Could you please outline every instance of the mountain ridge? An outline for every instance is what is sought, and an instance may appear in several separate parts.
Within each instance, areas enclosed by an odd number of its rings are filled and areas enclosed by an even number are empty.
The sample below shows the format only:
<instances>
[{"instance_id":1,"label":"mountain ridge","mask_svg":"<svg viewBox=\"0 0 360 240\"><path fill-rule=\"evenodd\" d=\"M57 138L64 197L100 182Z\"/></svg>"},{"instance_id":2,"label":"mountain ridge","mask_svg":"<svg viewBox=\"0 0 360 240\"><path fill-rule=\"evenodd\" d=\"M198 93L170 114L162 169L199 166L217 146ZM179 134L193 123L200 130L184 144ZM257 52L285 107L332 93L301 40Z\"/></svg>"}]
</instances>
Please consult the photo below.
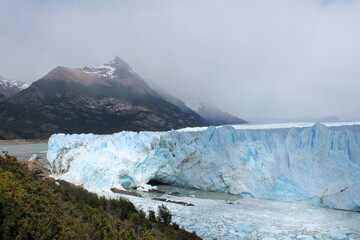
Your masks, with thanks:
<instances>
[{"instance_id":1,"label":"mountain ridge","mask_svg":"<svg viewBox=\"0 0 360 240\"><path fill-rule=\"evenodd\" d=\"M4 100L11 97L12 96L28 87L29 85L21 81L8 79L2 76L0 76L0 101Z\"/></svg>"},{"instance_id":2,"label":"mountain ridge","mask_svg":"<svg viewBox=\"0 0 360 240\"><path fill-rule=\"evenodd\" d=\"M184 112L189 114L193 116L199 124L199 126L208 126L210 125L208 121L203 118L195 111L188 107L185 103L185 102L180 99L175 97L168 92L164 89L152 81L151 80L147 80L147 82L151 88L155 90L163 99L175 105Z\"/></svg>"},{"instance_id":3,"label":"mountain ridge","mask_svg":"<svg viewBox=\"0 0 360 240\"><path fill-rule=\"evenodd\" d=\"M0 103L0 138L5 139L23 138L44 139L55 133L88 133L109 134L123 130L138 131L161 131L199 125L191 115L184 112L173 104L166 101L147 85L143 79L133 72L129 65L124 63L125 61L115 58L111 76L99 74L100 68L75 69L63 67L57 67L34 83L28 88L12 97Z\"/></svg>"},{"instance_id":4,"label":"mountain ridge","mask_svg":"<svg viewBox=\"0 0 360 240\"><path fill-rule=\"evenodd\" d=\"M208 121L210 125L216 126L230 124L244 124L248 123L247 121L240 118L232 115L224 111L220 110L214 106L208 103L200 102L199 105L200 105L198 109L198 114L207 121Z\"/></svg>"}]
</instances>

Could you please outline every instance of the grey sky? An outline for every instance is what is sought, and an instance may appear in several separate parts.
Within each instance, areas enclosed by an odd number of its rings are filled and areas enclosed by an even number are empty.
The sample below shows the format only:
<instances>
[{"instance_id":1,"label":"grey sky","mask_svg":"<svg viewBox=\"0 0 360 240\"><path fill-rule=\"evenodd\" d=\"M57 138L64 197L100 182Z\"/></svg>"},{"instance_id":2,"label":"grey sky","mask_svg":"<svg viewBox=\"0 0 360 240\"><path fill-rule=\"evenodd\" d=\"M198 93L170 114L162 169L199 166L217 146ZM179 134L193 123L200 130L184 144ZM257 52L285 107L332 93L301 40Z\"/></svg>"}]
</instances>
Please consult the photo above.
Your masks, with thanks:
<instances>
[{"instance_id":1,"label":"grey sky","mask_svg":"<svg viewBox=\"0 0 360 240\"><path fill-rule=\"evenodd\" d=\"M245 119L284 118L314 118L335 115L343 119L360 119L360 1L340 0L254 0L250 1L232 0L196 0L88 1L39 1L0 0L0 75L29 82L35 81L58 65L72 67L95 66L112 59L116 53L131 65L135 71L145 78L150 78L174 95L184 100L193 107L201 100L209 101L219 107Z\"/></svg>"}]
</instances>

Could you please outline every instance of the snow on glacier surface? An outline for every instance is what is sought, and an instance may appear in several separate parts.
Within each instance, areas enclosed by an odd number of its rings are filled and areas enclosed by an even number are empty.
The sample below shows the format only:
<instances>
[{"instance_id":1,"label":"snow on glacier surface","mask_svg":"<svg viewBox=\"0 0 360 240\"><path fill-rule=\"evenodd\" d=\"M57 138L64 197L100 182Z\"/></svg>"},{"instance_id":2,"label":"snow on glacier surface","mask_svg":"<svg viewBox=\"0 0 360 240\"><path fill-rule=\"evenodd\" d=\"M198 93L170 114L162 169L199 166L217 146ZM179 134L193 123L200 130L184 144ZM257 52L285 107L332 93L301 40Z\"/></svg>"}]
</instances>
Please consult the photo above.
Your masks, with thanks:
<instances>
[{"instance_id":1,"label":"snow on glacier surface","mask_svg":"<svg viewBox=\"0 0 360 240\"><path fill-rule=\"evenodd\" d=\"M291 124L286 127L237 129L231 126L211 127L197 131L141 132L122 132L111 135L95 135L91 134L69 135L61 134L53 135L49 140L48 158L52 165L55 176L85 187L89 191L109 193L111 187L124 188L146 185L149 180L154 179L169 184L192 188L236 194L246 194L259 198L292 202L297 202L348 210L360 210L360 123L343 124L339 123L326 126L318 123L312 126Z\"/></svg>"},{"instance_id":2,"label":"snow on glacier surface","mask_svg":"<svg viewBox=\"0 0 360 240\"><path fill-rule=\"evenodd\" d=\"M316 124L314 123L316 122L292 122L288 123L282 123L260 124L242 124L230 125L236 129L272 129L293 128L298 128L311 127ZM329 122L321 123L327 127L334 127L347 126L360 125L360 122L356 121L351 121L353 122ZM189 128L185 128L177 130L178 131L202 131L207 129L207 127L187 127ZM223 126L219 126L217 127L221 127Z\"/></svg>"}]
</instances>

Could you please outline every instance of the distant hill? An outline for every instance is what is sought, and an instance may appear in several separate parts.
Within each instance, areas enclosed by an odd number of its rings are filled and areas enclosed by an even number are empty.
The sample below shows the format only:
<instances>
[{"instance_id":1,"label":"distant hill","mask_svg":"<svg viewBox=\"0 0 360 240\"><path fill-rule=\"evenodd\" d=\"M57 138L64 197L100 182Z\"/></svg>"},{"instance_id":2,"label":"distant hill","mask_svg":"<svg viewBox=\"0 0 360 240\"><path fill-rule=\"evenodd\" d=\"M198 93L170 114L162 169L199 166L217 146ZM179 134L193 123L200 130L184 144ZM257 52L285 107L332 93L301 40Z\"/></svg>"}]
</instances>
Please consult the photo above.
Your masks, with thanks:
<instances>
[{"instance_id":1,"label":"distant hill","mask_svg":"<svg viewBox=\"0 0 360 240\"><path fill-rule=\"evenodd\" d=\"M214 106L210 104L205 103L201 102L199 107L198 110L198 114L210 124L216 126L230 124L243 124L248 123L248 122L244 120L230 114L226 112L220 110Z\"/></svg>"},{"instance_id":2,"label":"distant hill","mask_svg":"<svg viewBox=\"0 0 360 240\"><path fill-rule=\"evenodd\" d=\"M148 130L160 131L201 125L192 115L167 101L145 83L143 79L133 71L129 65L118 56L112 61L97 67L86 67L82 69L76 69L64 67L57 67L27 88L9 99L0 102L0 139L28 138L35 139L44 139L55 133L85 133L108 134L125 130L139 131Z\"/></svg>"},{"instance_id":3,"label":"distant hill","mask_svg":"<svg viewBox=\"0 0 360 240\"><path fill-rule=\"evenodd\" d=\"M12 96L28 87L29 85L20 81L14 80L10 80L0 76L0 101L4 100Z\"/></svg>"}]
</instances>

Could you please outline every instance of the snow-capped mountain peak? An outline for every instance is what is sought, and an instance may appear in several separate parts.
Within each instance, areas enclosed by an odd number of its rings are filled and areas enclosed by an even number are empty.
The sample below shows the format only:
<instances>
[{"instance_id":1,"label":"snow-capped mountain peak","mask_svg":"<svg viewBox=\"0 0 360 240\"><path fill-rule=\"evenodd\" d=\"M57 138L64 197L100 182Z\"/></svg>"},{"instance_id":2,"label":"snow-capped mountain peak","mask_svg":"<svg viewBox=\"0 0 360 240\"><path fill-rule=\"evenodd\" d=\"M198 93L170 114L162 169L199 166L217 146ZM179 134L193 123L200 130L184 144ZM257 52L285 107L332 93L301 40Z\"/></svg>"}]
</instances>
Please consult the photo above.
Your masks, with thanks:
<instances>
[{"instance_id":1,"label":"snow-capped mountain peak","mask_svg":"<svg viewBox=\"0 0 360 240\"><path fill-rule=\"evenodd\" d=\"M113 60L107 64L113 66L115 68L121 68L125 69L129 71L132 71L132 69L129 64L122 59L118 56L115 56L114 60Z\"/></svg>"},{"instance_id":2,"label":"snow-capped mountain peak","mask_svg":"<svg viewBox=\"0 0 360 240\"><path fill-rule=\"evenodd\" d=\"M0 86L5 89L18 88L21 90L25 89L25 88L29 87L29 85L23 82L17 80L7 79L1 76L0 77Z\"/></svg>"},{"instance_id":3,"label":"snow-capped mountain peak","mask_svg":"<svg viewBox=\"0 0 360 240\"><path fill-rule=\"evenodd\" d=\"M15 80L9 79L3 78L5 77L0 76L0 100L3 100L8 98L23 90L28 87L29 87L29 85L23 82Z\"/></svg>"},{"instance_id":4,"label":"snow-capped mountain peak","mask_svg":"<svg viewBox=\"0 0 360 240\"><path fill-rule=\"evenodd\" d=\"M97 67L84 67L82 70L87 73L94 76L98 76L105 77L113 79L119 77L119 75L122 75L124 71L128 73L133 73L133 71L128 63L123 60L118 56L115 56L114 60L111 61L107 63L101 65Z\"/></svg>"}]
</instances>

